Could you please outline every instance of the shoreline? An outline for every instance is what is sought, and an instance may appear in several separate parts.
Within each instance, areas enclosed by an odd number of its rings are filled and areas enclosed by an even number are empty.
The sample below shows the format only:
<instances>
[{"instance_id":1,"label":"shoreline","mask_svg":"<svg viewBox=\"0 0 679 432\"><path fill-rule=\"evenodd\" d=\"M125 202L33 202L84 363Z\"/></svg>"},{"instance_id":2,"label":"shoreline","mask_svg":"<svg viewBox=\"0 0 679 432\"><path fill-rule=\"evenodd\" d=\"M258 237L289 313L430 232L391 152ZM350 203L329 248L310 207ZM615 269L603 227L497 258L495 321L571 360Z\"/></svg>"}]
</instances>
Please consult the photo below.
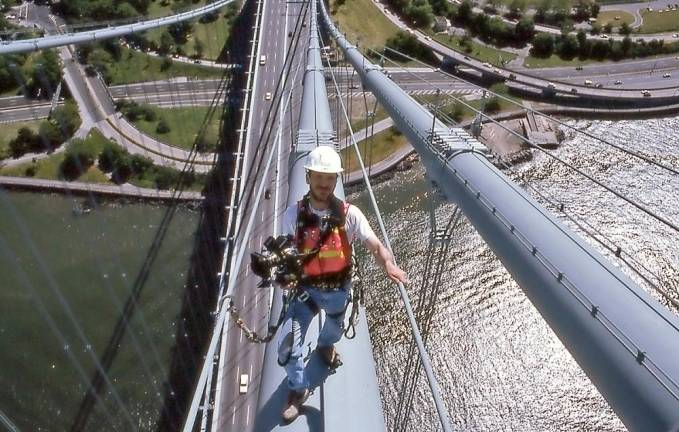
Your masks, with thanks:
<instances>
[{"instance_id":1,"label":"shoreline","mask_svg":"<svg viewBox=\"0 0 679 432\"><path fill-rule=\"evenodd\" d=\"M184 191L178 196L174 196L174 191L138 187L130 184L113 185L79 182L69 182L57 180L49 180L19 177L0 176L0 190L14 190L34 192L49 192L65 194L71 194L75 196L86 197L94 196L108 198L135 198L145 202L162 201L201 202L204 198L200 192L190 191Z\"/></svg>"}]
</instances>

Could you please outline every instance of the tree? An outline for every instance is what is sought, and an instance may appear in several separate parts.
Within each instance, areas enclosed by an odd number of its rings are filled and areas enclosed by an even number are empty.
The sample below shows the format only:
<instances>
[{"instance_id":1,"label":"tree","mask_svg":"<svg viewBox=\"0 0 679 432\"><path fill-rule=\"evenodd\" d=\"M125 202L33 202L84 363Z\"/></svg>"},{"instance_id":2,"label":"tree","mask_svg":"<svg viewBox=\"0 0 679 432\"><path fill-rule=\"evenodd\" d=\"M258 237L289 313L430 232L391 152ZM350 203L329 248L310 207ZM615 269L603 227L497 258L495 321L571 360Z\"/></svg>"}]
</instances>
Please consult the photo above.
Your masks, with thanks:
<instances>
[{"instance_id":1,"label":"tree","mask_svg":"<svg viewBox=\"0 0 679 432\"><path fill-rule=\"evenodd\" d=\"M104 146L98 158L98 164L100 169L104 172L110 172L114 170L117 163L120 158L124 156L125 150L121 147L111 141L107 141Z\"/></svg>"},{"instance_id":2,"label":"tree","mask_svg":"<svg viewBox=\"0 0 679 432\"><path fill-rule=\"evenodd\" d=\"M471 19L473 15L472 11L473 7L471 0L464 0L458 8L457 14L457 18L460 22L464 23L468 23Z\"/></svg>"},{"instance_id":3,"label":"tree","mask_svg":"<svg viewBox=\"0 0 679 432\"><path fill-rule=\"evenodd\" d=\"M622 41L621 46L622 52L626 55L629 53L633 45L631 38L627 36Z\"/></svg>"},{"instance_id":4,"label":"tree","mask_svg":"<svg viewBox=\"0 0 679 432\"><path fill-rule=\"evenodd\" d=\"M598 16L600 9L600 5L596 2L594 2L591 6L591 16L595 18Z\"/></svg>"},{"instance_id":5,"label":"tree","mask_svg":"<svg viewBox=\"0 0 679 432\"><path fill-rule=\"evenodd\" d=\"M160 44L158 48L159 54L163 55L167 55L171 51L174 41L172 35L167 31L163 31L160 37Z\"/></svg>"},{"instance_id":6,"label":"tree","mask_svg":"<svg viewBox=\"0 0 679 432\"><path fill-rule=\"evenodd\" d=\"M591 56L598 59L602 59L606 58L609 54L610 50L610 46L608 42L602 40L594 41L592 45Z\"/></svg>"},{"instance_id":7,"label":"tree","mask_svg":"<svg viewBox=\"0 0 679 432\"><path fill-rule=\"evenodd\" d=\"M58 56L54 50L43 50L39 55L34 64L31 74L30 90L33 95L38 95L38 89L42 90L40 94L46 96L51 96L55 90L62 77L61 72L61 66Z\"/></svg>"},{"instance_id":8,"label":"tree","mask_svg":"<svg viewBox=\"0 0 679 432\"><path fill-rule=\"evenodd\" d=\"M511 4L510 5L510 11L514 16L518 16L522 15L526 8L526 0L512 0Z\"/></svg>"},{"instance_id":9,"label":"tree","mask_svg":"<svg viewBox=\"0 0 679 432\"><path fill-rule=\"evenodd\" d=\"M62 132L64 136L71 137L80 126L81 122L78 111L77 105L73 101L69 101L62 106L58 107L52 112L51 117L52 120Z\"/></svg>"},{"instance_id":10,"label":"tree","mask_svg":"<svg viewBox=\"0 0 679 432\"><path fill-rule=\"evenodd\" d=\"M203 57L204 51L204 46L203 42L199 39L196 39L194 43L195 58L199 58Z\"/></svg>"},{"instance_id":11,"label":"tree","mask_svg":"<svg viewBox=\"0 0 679 432\"><path fill-rule=\"evenodd\" d=\"M143 175L145 172L153 166L153 162L150 158L140 155L135 154L130 157L130 166L133 174L139 176Z\"/></svg>"},{"instance_id":12,"label":"tree","mask_svg":"<svg viewBox=\"0 0 679 432\"><path fill-rule=\"evenodd\" d=\"M515 38L517 42L522 43L526 42L532 39L534 35L535 31L534 27L534 23L532 19L528 17L524 17L515 25Z\"/></svg>"},{"instance_id":13,"label":"tree","mask_svg":"<svg viewBox=\"0 0 679 432\"><path fill-rule=\"evenodd\" d=\"M579 44L577 38L571 35L569 35L561 39L559 46L559 55L563 58L568 59L572 59L578 54L579 50Z\"/></svg>"},{"instance_id":14,"label":"tree","mask_svg":"<svg viewBox=\"0 0 679 432\"><path fill-rule=\"evenodd\" d=\"M554 39L552 35L545 33L538 33L533 39L533 43L532 54L538 57L548 57L552 55L554 51Z\"/></svg>"},{"instance_id":15,"label":"tree","mask_svg":"<svg viewBox=\"0 0 679 432\"><path fill-rule=\"evenodd\" d=\"M74 138L69 144L65 153L65 157L60 166L60 172L63 177L69 180L72 180L78 177L88 170L93 164L95 159L95 155L93 150L87 142L78 138Z\"/></svg>"},{"instance_id":16,"label":"tree","mask_svg":"<svg viewBox=\"0 0 679 432\"><path fill-rule=\"evenodd\" d=\"M64 142L64 138L61 132L58 127L49 121L42 121L39 126L39 130L38 134L40 138L40 145L48 151L50 151L60 146Z\"/></svg>"},{"instance_id":17,"label":"tree","mask_svg":"<svg viewBox=\"0 0 679 432\"><path fill-rule=\"evenodd\" d=\"M156 172L156 176L155 180L157 189L168 189L173 185L177 184L179 177L179 173L175 170L170 167L155 167Z\"/></svg>"},{"instance_id":18,"label":"tree","mask_svg":"<svg viewBox=\"0 0 679 432\"><path fill-rule=\"evenodd\" d=\"M176 43L181 45L186 43L188 39L188 35L192 32L192 24L188 21L184 21L172 24L168 27L168 31Z\"/></svg>"},{"instance_id":19,"label":"tree","mask_svg":"<svg viewBox=\"0 0 679 432\"><path fill-rule=\"evenodd\" d=\"M601 33L601 27L598 23L594 23L592 26L590 33L593 35L597 35Z\"/></svg>"},{"instance_id":20,"label":"tree","mask_svg":"<svg viewBox=\"0 0 679 432\"><path fill-rule=\"evenodd\" d=\"M632 29L628 24L627 22L623 22L623 23L619 29L619 34L627 36L631 34L632 30Z\"/></svg>"},{"instance_id":21,"label":"tree","mask_svg":"<svg viewBox=\"0 0 679 432\"><path fill-rule=\"evenodd\" d=\"M583 50L586 44L587 40L587 36L586 32L582 29L581 28L578 32L576 37L581 51Z\"/></svg>"},{"instance_id":22,"label":"tree","mask_svg":"<svg viewBox=\"0 0 679 432\"><path fill-rule=\"evenodd\" d=\"M607 34L608 34L612 33L612 29L613 29L612 25L609 21L603 28L603 32Z\"/></svg>"}]
</instances>

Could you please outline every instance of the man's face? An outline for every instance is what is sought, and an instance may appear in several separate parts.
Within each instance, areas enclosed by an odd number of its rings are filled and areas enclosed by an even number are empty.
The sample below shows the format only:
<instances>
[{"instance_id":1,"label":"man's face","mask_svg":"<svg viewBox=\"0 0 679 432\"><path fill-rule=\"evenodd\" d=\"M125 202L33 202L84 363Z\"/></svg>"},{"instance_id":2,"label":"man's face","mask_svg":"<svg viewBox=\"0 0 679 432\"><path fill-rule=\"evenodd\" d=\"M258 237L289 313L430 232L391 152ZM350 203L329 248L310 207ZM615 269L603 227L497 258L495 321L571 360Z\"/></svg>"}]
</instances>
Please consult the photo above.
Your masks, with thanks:
<instances>
[{"instance_id":1,"label":"man's face","mask_svg":"<svg viewBox=\"0 0 679 432\"><path fill-rule=\"evenodd\" d=\"M337 180L337 174L333 173L322 173L313 171L309 171L308 179L312 196L315 200L325 202L330 198L334 191Z\"/></svg>"}]
</instances>

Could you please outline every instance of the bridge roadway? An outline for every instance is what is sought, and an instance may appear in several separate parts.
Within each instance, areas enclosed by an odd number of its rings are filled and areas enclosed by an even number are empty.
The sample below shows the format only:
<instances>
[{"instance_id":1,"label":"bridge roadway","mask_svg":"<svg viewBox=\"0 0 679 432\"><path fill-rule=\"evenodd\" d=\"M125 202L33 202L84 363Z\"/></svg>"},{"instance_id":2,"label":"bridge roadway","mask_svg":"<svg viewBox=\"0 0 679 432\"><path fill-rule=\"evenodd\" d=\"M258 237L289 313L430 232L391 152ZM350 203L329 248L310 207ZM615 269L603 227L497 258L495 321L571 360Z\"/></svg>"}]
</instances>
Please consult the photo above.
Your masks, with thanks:
<instances>
[{"instance_id":1,"label":"bridge roadway","mask_svg":"<svg viewBox=\"0 0 679 432\"><path fill-rule=\"evenodd\" d=\"M288 113L279 112L274 116L272 100L265 100L266 92L276 96L276 88L292 38L287 36L294 28L296 19L305 4L283 0L263 0L259 50L254 59L256 66L246 150L244 156L246 163L245 178L253 178L255 161L273 149L276 128L279 118L283 120L280 151L275 158L268 180L272 198L262 200L257 210L254 229L247 242L248 248L235 286L234 302L241 312L243 320L260 334L266 331L270 304L270 289L255 287L260 280L249 271L249 252L260 251L263 240L272 235L287 202L287 165L291 144L290 117L296 125L299 110L298 105L301 95L300 85L294 90ZM249 343L230 319L225 327L226 343L222 343L216 395L211 430L240 432L252 430L257 407L264 345ZM290 73L292 79L298 62L304 59L305 44L307 27L301 28L302 32ZM250 381L246 394L240 394L238 382L240 374L248 374ZM241 223L243 232L252 208L243 208ZM265 140L270 135L263 150L256 151L260 139ZM264 65L259 65L259 59L263 54L267 57ZM298 74L298 80L302 78L303 67ZM282 98L281 110L286 99Z\"/></svg>"}]
</instances>

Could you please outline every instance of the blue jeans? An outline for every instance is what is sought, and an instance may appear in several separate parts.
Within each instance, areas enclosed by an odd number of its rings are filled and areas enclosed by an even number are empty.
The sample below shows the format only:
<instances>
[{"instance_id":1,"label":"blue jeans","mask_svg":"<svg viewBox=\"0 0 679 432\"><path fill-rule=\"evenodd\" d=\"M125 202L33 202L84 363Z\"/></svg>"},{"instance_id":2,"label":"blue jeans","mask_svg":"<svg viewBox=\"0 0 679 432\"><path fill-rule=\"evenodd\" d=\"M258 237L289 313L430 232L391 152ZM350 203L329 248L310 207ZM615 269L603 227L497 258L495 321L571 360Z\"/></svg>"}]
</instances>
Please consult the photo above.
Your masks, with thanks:
<instances>
[{"instance_id":1,"label":"blue jeans","mask_svg":"<svg viewBox=\"0 0 679 432\"><path fill-rule=\"evenodd\" d=\"M325 321L319 335L317 345L319 347L331 346L340 340L343 332L345 314L350 292L351 282L347 282L340 290L323 292L313 287L302 287L303 291L308 293L309 299L301 302L299 295L295 298L288 308L283 324L281 325L278 342L278 353L279 363L284 365L288 379L288 385L291 390L300 390L308 388L309 384L304 372L304 366L303 349L306 332L316 312L316 307L325 311Z\"/></svg>"}]
</instances>

